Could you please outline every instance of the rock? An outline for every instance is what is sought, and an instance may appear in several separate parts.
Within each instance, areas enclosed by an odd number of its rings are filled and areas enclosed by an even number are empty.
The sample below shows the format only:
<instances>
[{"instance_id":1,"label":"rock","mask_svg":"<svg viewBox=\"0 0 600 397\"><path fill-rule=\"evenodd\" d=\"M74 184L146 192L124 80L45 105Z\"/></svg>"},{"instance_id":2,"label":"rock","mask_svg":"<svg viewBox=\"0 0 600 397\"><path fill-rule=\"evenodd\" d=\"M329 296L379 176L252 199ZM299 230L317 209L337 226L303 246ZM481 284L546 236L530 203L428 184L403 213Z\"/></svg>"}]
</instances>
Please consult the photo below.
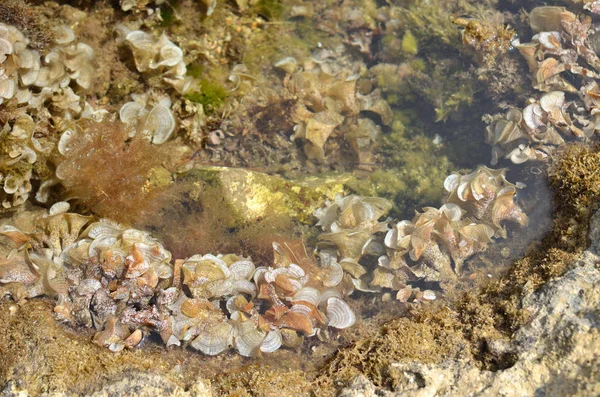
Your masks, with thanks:
<instances>
[{"instance_id":1,"label":"rock","mask_svg":"<svg viewBox=\"0 0 600 397\"><path fill-rule=\"evenodd\" d=\"M326 199L333 199L335 195L345 191L345 185L351 178L350 176L328 177L310 177L295 181L287 180L281 177L243 169L222 167L204 167L193 169L184 175L183 179L187 181L199 180L219 186L226 201L241 217L245 221L254 221L270 214L285 214L304 223L313 223L314 219L312 215L315 209L323 205Z\"/></svg>"},{"instance_id":2,"label":"rock","mask_svg":"<svg viewBox=\"0 0 600 397\"><path fill-rule=\"evenodd\" d=\"M494 372L479 370L473 363L448 361L432 365L415 362L400 362L391 364L389 371L401 371L404 378L401 388L396 393L380 390L362 375L358 377L342 392L341 396L385 396L392 395L415 396L531 396L600 395L600 271L599 267L600 229L600 211L592 218L589 236L592 242L589 250L583 253L582 259L572 264L567 272L539 289L523 298L523 308L530 313L530 322L514 334L510 344L503 341L490 345L497 351L515 353L517 360L512 367Z\"/></svg>"},{"instance_id":3,"label":"rock","mask_svg":"<svg viewBox=\"0 0 600 397\"><path fill-rule=\"evenodd\" d=\"M120 396L127 397L131 396L140 397L165 396L174 397L212 397L212 393L203 383L199 382L195 384L187 391L167 378L156 374L148 374L137 372L123 374L112 380L107 381L98 387L89 386L81 392L90 397L103 397ZM19 388L15 382L9 382L4 389L0 391L0 395L4 396L27 397L31 395L27 390ZM57 393L44 393L43 396L65 397L78 394L80 393L61 392Z\"/></svg>"}]
</instances>

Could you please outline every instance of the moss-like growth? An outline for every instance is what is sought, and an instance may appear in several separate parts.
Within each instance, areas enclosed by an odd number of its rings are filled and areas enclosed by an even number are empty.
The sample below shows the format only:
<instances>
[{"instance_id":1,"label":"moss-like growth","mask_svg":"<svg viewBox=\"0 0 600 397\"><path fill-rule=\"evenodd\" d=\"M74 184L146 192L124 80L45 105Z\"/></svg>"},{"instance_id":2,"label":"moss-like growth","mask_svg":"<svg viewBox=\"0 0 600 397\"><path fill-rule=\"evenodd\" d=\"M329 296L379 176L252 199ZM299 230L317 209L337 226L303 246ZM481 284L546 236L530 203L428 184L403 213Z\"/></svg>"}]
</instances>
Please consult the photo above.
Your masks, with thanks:
<instances>
[{"instance_id":1,"label":"moss-like growth","mask_svg":"<svg viewBox=\"0 0 600 397\"><path fill-rule=\"evenodd\" d=\"M404 33L402 40L401 46L404 53L410 56L411 55L416 55L418 52L418 44L417 40L411 32L412 31L408 30Z\"/></svg>"},{"instance_id":2,"label":"moss-like growth","mask_svg":"<svg viewBox=\"0 0 600 397\"><path fill-rule=\"evenodd\" d=\"M282 13L283 9L283 5L281 0L259 0L257 3L255 12L260 16L265 18L270 21L276 20L281 18Z\"/></svg>"},{"instance_id":3,"label":"moss-like growth","mask_svg":"<svg viewBox=\"0 0 600 397\"><path fill-rule=\"evenodd\" d=\"M197 84L198 86L196 90L184 95L189 100L196 103L202 104L206 112L210 113L220 108L224 104L228 94L225 88L221 84L205 79L200 79Z\"/></svg>"},{"instance_id":4,"label":"moss-like growth","mask_svg":"<svg viewBox=\"0 0 600 397\"><path fill-rule=\"evenodd\" d=\"M0 4L0 22L17 27L21 31L25 34L30 41L29 46L34 49L44 51L53 40L53 34L50 29L52 24L44 19L38 9L34 6L22 0L3 0Z\"/></svg>"},{"instance_id":5,"label":"moss-like growth","mask_svg":"<svg viewBox=\"0 0 600 397\"><path fill-rule=\"evenodd\" d=\"M566 147L558 156L558 161L555 166L551 169L550 174L552 185L557 191L560 200L561 206L574 214L587 214L590 210L594 210L598 204L600 197L600 157L600 146L590 147L579 144L574 144Z\"/></svg>"},{"instance_id":6,"label":"moss-like growth","mask_svg":"<svg viewBox=\"0 0 600 397\"><path fill-rule=\"evenodd\" d=\"M336 385L345 384L358 374L363 374L377 386L389 390L397 390L405 379L400 371L395 371L392 364L396 362L416 360L425 363L435 363L445 359L467 356L469 351L468 342L462 337L461 328L455 313L445 308L417 314L413 319L403 318L389 322L382 327L381 331L372 336L358 340L350 346L339 350L327 364L319 377L314 381L315 395L335 395Z\"/></svg>"}]
</instances>

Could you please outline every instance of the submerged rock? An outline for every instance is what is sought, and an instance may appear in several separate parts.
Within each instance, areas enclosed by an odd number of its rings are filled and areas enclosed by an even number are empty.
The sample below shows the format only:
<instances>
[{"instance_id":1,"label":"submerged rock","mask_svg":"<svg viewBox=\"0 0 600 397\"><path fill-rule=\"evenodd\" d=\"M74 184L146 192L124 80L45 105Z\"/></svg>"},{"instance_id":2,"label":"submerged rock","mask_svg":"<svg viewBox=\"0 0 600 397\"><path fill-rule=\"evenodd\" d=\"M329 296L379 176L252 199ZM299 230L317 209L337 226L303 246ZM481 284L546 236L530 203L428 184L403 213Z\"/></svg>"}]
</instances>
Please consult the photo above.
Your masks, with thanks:
<instances>
[{"instance_id":1,"label":"submerged rock","mask_svg":"<svg viewBox=\"0 0 600 397\"><path fill-rule=\"evenodd\" d=\"M311 224L314 219L312 215L315 210L324 204L325 199L333 199L335 195L345 191L345 185L352 177L348 176L328 177L309 177L295 181L290 181L280 177L259 172L236 168L218 167L195 168L183 178L190 182L194 180L208 182L219 187L222 193L223 199L242 220L251 222L271 214L284 214L301 222Z\"/></svg>"}]
</instances>

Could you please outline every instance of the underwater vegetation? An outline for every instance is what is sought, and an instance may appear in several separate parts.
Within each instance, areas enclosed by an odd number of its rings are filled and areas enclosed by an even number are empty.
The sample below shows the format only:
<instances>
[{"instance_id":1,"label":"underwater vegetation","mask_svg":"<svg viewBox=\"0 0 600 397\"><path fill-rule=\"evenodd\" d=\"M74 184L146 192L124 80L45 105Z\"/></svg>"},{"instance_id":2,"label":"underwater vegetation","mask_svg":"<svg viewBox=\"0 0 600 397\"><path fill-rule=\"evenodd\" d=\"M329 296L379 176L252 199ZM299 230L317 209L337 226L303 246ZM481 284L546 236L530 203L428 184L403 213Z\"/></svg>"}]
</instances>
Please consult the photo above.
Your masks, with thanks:
<instances>
[{"instance_id":1,"label":"underwater vegetation","mask_svg":"<svg viewBox=\"0 0 600 397\"><path fill-rule=\"evenodd\" d=\"M490 357L484 349L486 334L500 337L523 322L513 296L560 273L567 258L585 244L583 226L599 190L595 175L584 172L597 166L597 149L566 142L595 140L598 67L593 9L540 6L521 18L495 9L497 2L375 2L183 1L121 0L118 4L34 5L12 0L0 4L0 274L0 296L26 306L25 300L45 296L57 320L78 331L88 330L92 342L113 352L131 350L152 339L172 349L179 346L228 360L255 357L301 352L319 355L321 345L354 344L329 358L326 379L317 377L313 386L328 388L339 367L343 378L360 367L381 384L389 382L368 354L435 359L459 353L452 342L456 334L490 368L509 364L510 356ZM521 177L531 178L537 160L563 202L552 239L565 245L548 249L545 258L530 256L516 263L506 277L480 294L461 294L483 272L468 262L498 257L493 243L526 233L531 207ZM367 330L384 302L398 317L381 329ZM474 167L491 145L492 164L510 168ZM89 29L100 24L102 32L95 41ZM263 386L240 375L239 384ZM521 40L532 30L531 43L521 44Z\"/></svg>"}]
</instances>

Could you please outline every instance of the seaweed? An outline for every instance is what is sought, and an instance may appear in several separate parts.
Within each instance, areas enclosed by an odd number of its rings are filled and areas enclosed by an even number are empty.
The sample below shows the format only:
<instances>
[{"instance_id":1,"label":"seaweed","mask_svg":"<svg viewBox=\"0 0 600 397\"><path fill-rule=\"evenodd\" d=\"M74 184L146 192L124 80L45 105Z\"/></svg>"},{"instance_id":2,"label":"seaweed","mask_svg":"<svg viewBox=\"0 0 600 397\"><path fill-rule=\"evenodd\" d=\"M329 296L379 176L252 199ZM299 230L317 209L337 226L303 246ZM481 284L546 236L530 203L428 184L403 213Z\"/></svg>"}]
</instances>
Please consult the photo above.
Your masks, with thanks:
<instances>
[{"instance_id":1,"label":"seaweed","mask_svg":"<svg viewBox=\"0 0 600 397\"><path fill-rule=\"evenodd\" d=\"M43 21L42 15L36 7L29 4L25 1L21 0L3 0L0 4L0 22L17 27L20 30L28 37L30 41L29 46L34 49L44 51L53 40L54 35L51 30L52 23Z\"/></svg>"},{"instance_id":2,"label":"seaweed","mask_svg":"<svg viewBox=\"0 0 600 397\"><path fill-rule=\"evenodd\" d=\"M150 202L161 189L152 185L150 181L154 169L158 168L173 154L169 152L169 144L158 147L153 145L140 134L136 134L133 138L129 138L129 133L121 122L105 121L100 123L90 123L85 130L85 137L76 141L60 163L62 182L70 196L77 198L79 202L96 214L102 217L109 217L117 221L132 224L137 222L146 210Z\"/></svg>"},{"instance_id":3,"label":"seaweed","mask_svg":"<svg viewBox=\"0 0 600 397\"><path fill-rule=\"evenodd\" d=\"M218 83L206 79L202 79L197 82L198 86L196 90L184 95L184 97L195 103L202 104L207 114L209 114L219 109L224 104L228 94L224 87Z\"/></svg>"}]
</instances>

